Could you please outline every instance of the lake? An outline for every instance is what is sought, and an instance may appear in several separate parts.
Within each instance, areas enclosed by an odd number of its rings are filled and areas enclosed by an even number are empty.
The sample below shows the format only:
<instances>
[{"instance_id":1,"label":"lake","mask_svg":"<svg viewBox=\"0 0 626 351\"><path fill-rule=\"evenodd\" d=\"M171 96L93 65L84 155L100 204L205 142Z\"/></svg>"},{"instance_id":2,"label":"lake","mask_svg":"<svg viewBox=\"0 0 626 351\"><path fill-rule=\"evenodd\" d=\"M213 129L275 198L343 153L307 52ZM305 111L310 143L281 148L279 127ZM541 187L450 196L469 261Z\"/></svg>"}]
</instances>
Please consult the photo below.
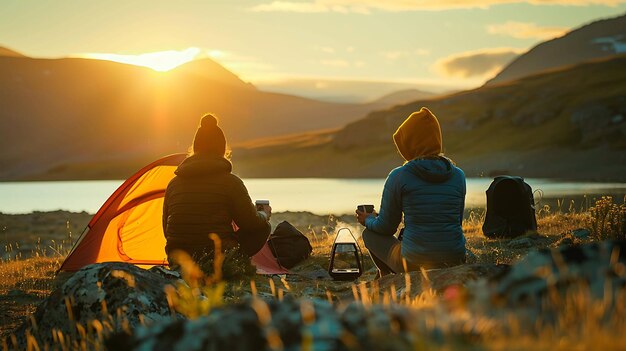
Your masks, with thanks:
<instances>
[{"instance_id":1,"label":"lake","mask_svg":"<svg viewBox=\"0 0 626 351\"><path fill-rule=\"evenodd\" d=\"M367 203L373 204L378 208L385 179L357 179L287 178L285 179L243 179L252 199L269 199L274 212L293 211L308 211L318 214L336 214L353 213L356 204ZM40 211L66 210L74 212L86 211L94 214L104 202L123 181L110 180L108 181L56 181L34 182L0 182L0 212L13 214ZM614 195L620 202L626 193L626 183L565 182L540 179L526 179L527 183L536 191L542 191L544 199L565 199L564 210L572 199L581 203L586 198L590 201L602 195ZM466 207L483 207L485 203L485 192L492 180L488 178L468 178L467 183ZM541 197L537 192L536 201ZM580 203L576 203L576 208L581 207Z\"/></svg>"}]
</instances>

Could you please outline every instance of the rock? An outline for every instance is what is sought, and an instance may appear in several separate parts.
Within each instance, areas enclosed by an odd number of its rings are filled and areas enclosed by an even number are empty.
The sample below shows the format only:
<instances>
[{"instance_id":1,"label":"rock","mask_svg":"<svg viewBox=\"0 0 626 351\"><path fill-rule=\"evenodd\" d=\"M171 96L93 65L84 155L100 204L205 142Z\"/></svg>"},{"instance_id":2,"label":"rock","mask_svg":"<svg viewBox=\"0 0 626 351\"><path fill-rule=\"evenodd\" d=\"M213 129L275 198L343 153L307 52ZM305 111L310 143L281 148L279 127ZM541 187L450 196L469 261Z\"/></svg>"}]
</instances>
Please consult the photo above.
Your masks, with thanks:
<instances>
[{"instance_id":1,"label":"rock","mask_svg":"<svg viewBox=\"0 0 626 351\"><path fill-rule=\"evenodd\" d=\"M417 309L401 304L375 304L355 302L333 304L318 298L296 299L287 294L282 302L275 299L253 298L211 310L209 315L193 320L166 320L150 327L140 325L132 334L120 333L111 336L106 342L107 349L141 350L145 349L189 350L222 349L238 350L257 349L275 349L294 350L303 349L326 350L358 349L415 350L427 338L430 343L444 342L447 333L466 334L475 332L468 325L466 315L451 316L442 308ZM423 278L421 272L391 275L364 286L371 293L377 292L380 303L384 292L388 292L393 284L397 289L398 299L407 292L405 284L408 275L411 282L410 295L414 297L426 288L442 291L451 285L459 288L461 292L464 284L500 273L508 268L504 266L474 264L427 271L428 283ZM338 295L339 301L352 301L352 291L344 297Z\"/></svg>"},{"instance_id":2,"label":"rock","mask_svg":"<svg viewBox=\"0 0 626 351\"><path fill-rule=\"evenodd\" d=\"M110 262L89 265L75 273L59 288L54 291L37 309L33 316L38 328L32 328L29 321L15 331L19 341L23 342L23 338L27 330L37 337L40 346L51 342L52 330L57 329L65 335L76 335L75 325L79 324L86 328L93 320L107 320L111 323L114 330L119 330L126 322L117 318L117 310L122 311L123 319L127 321L129 327L134 328L144 323L149 325L159 321L172 319L172 313L164 289L171 281L152 271L145 270L131 264L116 262ZM72 306L68 314L68 304Z\"/></svg>"},{"instance_id":3,"label":"rock","mask_svg":"<svg viewBox=\"0 0 626 351\"><path fill-rule=\"evenodd\" d=\"M262 350L267 348L268 343L263 334L262 323L251 305L237 304L225 308L213 310L209 315L193 320L171 320L149 327L142 326L135 329L132 334L122 333L115 334L105 341L106 348L112 350L158 350L252 350L257 349Z\"/></svg>"},{"instance_id":4,"label":"rock","mask_svg":"<svg viewBox=\"0 0 626 351\"><path fill-rule=\"evenodd\" d=\"M589 230L584 228L580 228L572 231L572 234L575 238L580 239L588 239L591 234Z\"/></svg>"},{"instance_id":5,"label":"rock","mask_svg":"<svg viewBox=\"0 0 626 351\"><path fill-rule=\"evenodd\" d=\"M159 349L168 350L256 350L270 349L270 346L277 347L277 341L283 350L298 349L304 345L315 344L315 349L327 350L336 349L340 339L342 329L339 318L332 305L325 301L316 299L297 301L288 297L282 302L276 300L264 301L257 299L250 299L245 302L214 309L208 315L195 320L179 321L168 321L152 327L141 326L131 335L120 333L111 337L106 343L108 349L153 349L158 345Z\"/></svg>"},{"instance_id":6,"label":"rock","mask_svg":"<svg viewBox=\"0 0 626 351\"><path fill-rule=\"evenodd\" d=\"M163 278L166 279L171 282L175 282L182 278L182 277L179 271L173 270L168 269L162 266L154 266L147 271L157 274Z\"/></svg>"},{"instance_id":7,"label":"rock","mask_svg":"<svg viewBox=\"0 0 626 351\"><path fill-rule=\"evenodd\" d=\"M534 246L534 243L532 239L527 237L521 237L511 240L507 245L508 247L513 249L528 248Z\"/></svg>"},{"instance_id":8,"label":"rock","mask_svg":"<svg viewBox=\"0 0 626 351\"><path fill-rule=\"evenodd\" d=\"M151 349L158 348L176 350L229 349L299 349L303 348L321 350L348 349L382 349L405 350L415 349L426 339L431 348L451 336L478 335L481 324L463 318L472 314L457 314L446 312L455 306L466 306L474 312L481 311L503 322L512 313L517 313L521 321L532 321L541 316L542 320L556 320L553 310L564 309L563 305L546 303L546 299L554 296L553 292L565 294L578 284L589 290L589 297L603 299L607 293L613 296L609 303L617 303L616 294L626 286L626 241L616 241L564 247L553 250L532 251L514 266L501 266L481 264L463 265L442 269L419 272L390 275L366 284L367 295L361 295L363 286L356 287L363 302L334 305L316 298L296 300L287 296L284 301L253 299L212 310L209 315L192 321L166 320L151 327L139 326L132 335L122 333L112 336L105 344L110 349ZM430 308L413 308L409 305L375 303L395 285L398 299L403 299L408 292L411 298L431 288L442 295L444 303ZM348 297L339 297L339 301L349 301ZM493 308L492 302L504 308ZM410 281L410 289L405 283Z\"/></svg>"},{"instance_id":9,"label":"rock","mask_svg":"<svg viewBox=\"0 0 626 351\"><path fill-rule=\"evenodd\" d=\"M512 306L521 305L533 306L539 309L550 290L564 294L573 287L582 287L589 290L591 297L600 300L610 296L615 297L618 292L626 286L626 241L608 241L575 246L562 246L557 249L533 251L503 274L493 277L491 291L493 300Z\"/></svg>"},{"instance_id":10,"label":"rock","mask_svg":"<svg viewBox=\"0 0 626 351\"><path fill-rule=\"evenodd\" d=\"M141 350L146 349L181 350L257 350L272 349L295 350L303 349L326 350L365 349L414 350L416 341L411 333L418 328L427 324L418 318L416 311L400 305L382 305L366 306L360 303L351 303L338 308L325 301L318 299L295 300L287 298L281 302L275 300L266 302L254 299L238 304L212 310L208 316L188 321L169 321L150 328L140 326L132 335L119 333L109 338L106 342L107 349Z\"/></svg>"}]
</instances>

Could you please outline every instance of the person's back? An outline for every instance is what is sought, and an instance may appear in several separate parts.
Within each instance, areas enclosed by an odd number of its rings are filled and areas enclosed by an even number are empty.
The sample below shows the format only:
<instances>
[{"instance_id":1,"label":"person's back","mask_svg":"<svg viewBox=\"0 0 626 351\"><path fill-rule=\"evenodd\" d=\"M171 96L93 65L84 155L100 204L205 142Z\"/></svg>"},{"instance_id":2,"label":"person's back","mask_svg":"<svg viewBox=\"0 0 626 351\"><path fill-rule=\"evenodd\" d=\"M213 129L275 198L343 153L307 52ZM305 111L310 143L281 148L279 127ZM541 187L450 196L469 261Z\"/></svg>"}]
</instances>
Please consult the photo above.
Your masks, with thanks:
<instances>
[{"instance_id":1,"label":"person's back","mask_svg":"<svg viewBox=\"0 0 626 351\"><path fill-rule=\"evenodd\" d=\"M217 234L225 248L230 248L236 245L232 223L235 217L235 196L242 196L241 192L242 188L241 180L231 173L231 164L223 158L207 157L193 155L186 159L179 167L176 172L176 177L169 183L167 191L167 218L165 218L165 234L167 241L166 252L175 249L183 249L189 252L198 247L211 247L213 243L208 234L213 233Z\"/></svg>"},{"instance_id":2,"label":"person's back","mask_svg":"<svg viewBox=\"0 0 626 351\"><path fill-rule=\"evenodd\" d=\"M392 170L386 180L379 213L369 214L357 211L358 221L366 227L363 233L364 242L382 275L404 270L404 259L409 270L436 268L455 265L465 262L465 240L462 229L462 223L466 185L464 173L442 154L442 139L440 126L435 116L425 107L418 112L414 113L406 119L393 136L397 149L407 162L402 166ZM404 216L404 226L402 242L393 236Z\"/></svg>"},{"instance_id":3,"label":"person's back","mask_svg":"<svg viewBox=\"0 0 626 351\"><path fill-rule=\"evenodd\" d=\"M208 115L203 117L201 126L196 134L193 145L194 153L182 162L176 171L176 176L169 182L165 195L163 210L163 229L167 241L166 252L171 262L173 251L180 250L197 257L212 253L215 244L210 237L211 233L217 234L221 242L223 251L240 246L250 256L257 252L265 242L271 229L268 221L271 210L268 205L267 213L258 211L252 202L241 179L231 173L232 165L225 157L225 138L214 117ZM237 232L233 225L238 227Z\"/></svg>"},{"instance_id":4,"label":"person's back","mask_svg":"<svg viewBox=\"0 0 626 351\"><path fill-rule=\"evenodd\" d=\"M412 262L434 262L448 255L465 254L465 243L462 227L462 218L464 209L465 183L465 176L461 169L455 166L446 158L441 158L414 159L393 172L398 172L396 181L401 189L402 208L404 215L404 229L402 241L402 256Z\"/></svg>"}]
</instances>

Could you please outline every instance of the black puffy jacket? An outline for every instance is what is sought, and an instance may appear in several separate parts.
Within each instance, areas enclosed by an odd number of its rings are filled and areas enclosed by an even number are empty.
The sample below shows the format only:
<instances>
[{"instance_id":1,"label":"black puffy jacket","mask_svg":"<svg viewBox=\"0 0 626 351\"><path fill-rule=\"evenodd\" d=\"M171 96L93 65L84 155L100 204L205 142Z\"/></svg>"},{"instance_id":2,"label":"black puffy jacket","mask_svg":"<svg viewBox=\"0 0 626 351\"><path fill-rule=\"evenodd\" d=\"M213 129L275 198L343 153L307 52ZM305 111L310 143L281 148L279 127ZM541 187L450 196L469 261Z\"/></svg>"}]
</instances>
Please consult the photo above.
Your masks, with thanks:
<instances>
[{"instance_id":1,"label":"black puffy jacket","mask_svg":"<svg viewBox=\"0 0 626 351\"><path fill-rule=\"evenodd\" d=\"M166 249L167 254L176 249L183 249L191 254L207 249L212 252L213 242L209 237L209 233L216 233L220 238L224 248L232 247L239 241L244 251L251 255L260 249L271 230L269 223L263 214L257 211L241 179L231 173L232 165L227 159L212 156L194 155L184 160L175 172L176 176L169 182L165 195L163 210L163 228L167 242ZM235 234L233 223L238 227L239 231Z\"/></svg>"}]
</instances>

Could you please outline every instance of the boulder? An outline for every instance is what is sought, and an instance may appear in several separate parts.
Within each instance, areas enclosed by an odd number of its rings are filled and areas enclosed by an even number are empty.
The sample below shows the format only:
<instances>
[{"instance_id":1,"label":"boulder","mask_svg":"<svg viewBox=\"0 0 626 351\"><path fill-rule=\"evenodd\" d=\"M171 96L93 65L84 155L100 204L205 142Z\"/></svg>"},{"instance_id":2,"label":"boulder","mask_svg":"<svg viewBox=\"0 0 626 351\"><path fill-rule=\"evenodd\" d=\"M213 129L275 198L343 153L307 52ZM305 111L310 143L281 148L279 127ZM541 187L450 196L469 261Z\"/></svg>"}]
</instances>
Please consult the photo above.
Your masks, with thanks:
<instances>
[{"instance_id":1,"label":"boulder","mask_svg":"<svg viewBox=\"0 0 626 351\"><path fill-rule=\"evenodd\" d=\"M288 297L282 302L271 300L249 299L244 302L213 309L210 314L194 320L170 321L151 327L142 326L136 329L133 334L121 333L114 335L105 342L108 349L153 349L157 346L164 350L237 350L268 349L270 345L275 347L277 343L286 349L292 349L304 344L304 338L325 349L333 349L339 338L341 328L337 314L329 303L316 299L297 301Z\"/></svg>"},{"instance_id":2,"label":"boulder","mask_svg":"<svg viewBox=\"0 0 626 351\"><path fill-rule=\"evenodd\" d=\"M379 349L412 350L423 340L415 340L415 335L424 335L429 341L443 342L443 329L461 334L468 332L466 320L448 317L446 310L436 308L427 311L415 309L399 304L370 304L367 299L362 302L355 302L351 288L344 293L335 294L338 303L332 304L325 300L313 297L297 299L288 294L282 302L274 299L248 298L242 302L213 309L208 315L194 320L168 320L150 327L140 326L131 333L123 332L112 335L106 342L107 348L131 350L154 349L185 350L223 349L236 350L259 349L277 349L294 350L303 348L321 350L350 349ZM502 273L506 266L482 264L472 264L427 271L427 283L421 272L390 275L364 286L371 292L379 291L378 302L382 301L383 293L391 291L390 287L395 285L398 299L405 297L408 291L411 298L430 288L443 292L450 286L458 287L479 279ZM407 274L411 284L410 292L406 288ZM435 326L429 321L438 320Z\"/></svg>"},{"instance_id":3,"label":"boulder","mask_svg":"<svg viewBox=\"0 0 626 351\"><path fill-rule=\"evenodd\" d=\"M119 333L110 337L105 344L108 349L141 350L161 349L166 350L266 350L272 349L293 350L307 349L318 350L344 350L348 349L381 350L414 350L416 343L415 336L418 329L425 328L425 318L416 311L401 305L367 305L355 302L340 306L334 306L326 301L318 299L297 299L286 298L282 301L263 301L259 299L251 299L241 303L212 310L209 315L194 320L182 321L169 321L153 327L139 327L133 334Z\"/></svg>"},{"instance_id":4,"label":"boulder","mask_svg":"<svg viewBox=\"0 0 626 351\"><path fill-rule=\"evenodd\" d=\"M36 337L40 345L52 343L53 329L77 339L77 324L87 329L94 320L108 322L115 331L127 326L133 328L143 324L149 325L156 322L180 317L170 309L164 288L178 277L173 273L168 278L164 277L165 272L144 270L134 265L120 262L110 262L89 265L74 273L61 287L57 289L38 307L31 320L22 325L15 333L20 345L24 344L27 331ZM31 325L33 319L36 325Z\"/></svg>"},{"instance_id":5,"label":"boulder","mask_svg":"<svg viewBox=\"0 0 626 351\"><path fill-rule=\"evenodd\" d=\"M550 250L545 249L531 252L517 263L501 274L491 278L492 285L489 289L492 300L508 306L530 306L539 309L546 306L542 304L551 292L558 292L560 297L578 288L582 288L589 292L592 299L602 300L608 296L616 297L626 286L626 241L605 241L581 245L563 246Z\"/></svg>"}]
</instances>

